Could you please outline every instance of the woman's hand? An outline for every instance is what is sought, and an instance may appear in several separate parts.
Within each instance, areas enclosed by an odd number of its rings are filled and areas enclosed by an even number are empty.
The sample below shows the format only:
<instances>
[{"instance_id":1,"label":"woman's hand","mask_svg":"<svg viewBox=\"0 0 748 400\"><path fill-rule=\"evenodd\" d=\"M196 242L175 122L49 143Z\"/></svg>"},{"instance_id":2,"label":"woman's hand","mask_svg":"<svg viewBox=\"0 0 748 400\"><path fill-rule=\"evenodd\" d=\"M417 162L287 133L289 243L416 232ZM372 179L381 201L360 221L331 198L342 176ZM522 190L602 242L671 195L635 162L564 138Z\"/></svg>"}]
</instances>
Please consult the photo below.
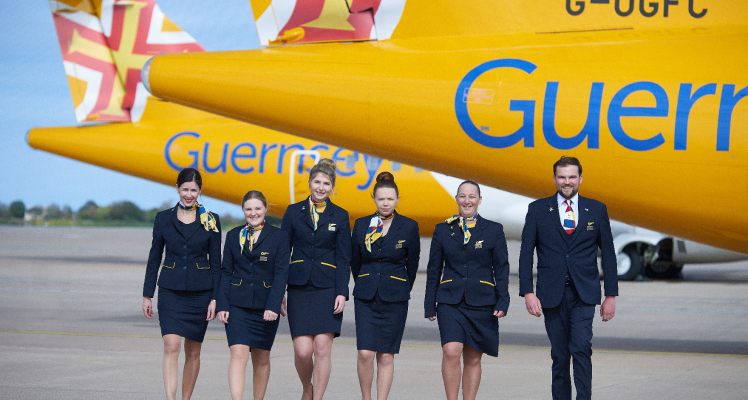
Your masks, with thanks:
<instances>
[{"instance_id":1,"label":"woman's hand","mask_svg":"<svg viewBox=\"0 0 748 400\"><path fill-rule=\"evenodd\" d=\"M284 295L282 302L282 303L280 311L280 315L285 317L286 316L287 308L287 303L286 298Z\"/></svg>"},{"instance_id":2,"label":"woman's hand","mask_svg":"<svg viewBox=\"0 0 748 400\"><path fill-rule=\"evenodd\" d=\"M207 315L206 321L210 321L214 319L216 315L215 311L216 305L216 301L214 300L212 300L209 305Z\"/></svg>"},{"instance_id":3,"label":"woman's hand","mask_svg":"<svg viewBox=\"0 0 748 400\"><path fill-rule=\"evenodd\" d=\"M264 315L264 320L267 321L274 321L278 318L278 314L270 310L265 310Z\"/></svg>"},{"instance_id":4,"label":"woman's hand","mask_svg":"<svg viewBox=\"0 0 748 400\"><path fill-rule=\"evenodd\" d=\"M335 300L334 309L334 314L338 314L343 312L345 307L346 298L342 295L338 295Z\"/></svg>"},{"instance_id":5,"label":"woman's hand","mask_svg":"<svg viewBox=\"0 0 748 400\"><path fill-rule=\"evenodd\" d=\"M430 320L428 321L434 322L432 321L436 320L436 316L431 316L426 318Z\"/></svg>"},{"instance_id":6,"label":"woman's hand","mask_svg":"<svg viewBox=\"0 0 748 400\"><path fill-rule=\"evenodd\" d=\"M229 313L228 311L219 311L217 315L220 322L227 323L228 323Z\"/></svg>"},{"instance_id":7,"label":"woman's hand","mask_svg":"<svg viewBox=\"0 0 748 400\"><path fill-rule=\"evenodd\" d=\"M498 318L502 318L503 317L506 315L504 311L494 310L493 315Z\"/></svg>"},{"instance_id":8,"label":"woman's hand","mask_svg":"<svg viewBox=\"0 0 748 400\"><path fill-rule=\"evenodd\" d=\"M152 305L152 301L150 297L143 297L143 299L142 310L145 317L150 319L152 318L154 313L153 310Z\"/></svg>"}]
</instances>

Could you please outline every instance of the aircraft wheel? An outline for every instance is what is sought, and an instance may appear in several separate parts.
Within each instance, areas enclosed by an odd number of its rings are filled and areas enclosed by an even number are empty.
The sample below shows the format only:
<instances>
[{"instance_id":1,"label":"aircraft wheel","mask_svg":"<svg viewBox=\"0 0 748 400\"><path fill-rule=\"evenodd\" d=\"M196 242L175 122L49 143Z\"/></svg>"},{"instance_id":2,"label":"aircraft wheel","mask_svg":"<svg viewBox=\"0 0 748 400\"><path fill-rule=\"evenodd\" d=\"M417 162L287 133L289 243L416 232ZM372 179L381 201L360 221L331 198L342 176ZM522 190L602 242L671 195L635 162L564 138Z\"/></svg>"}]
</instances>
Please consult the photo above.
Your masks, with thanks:
<instances>
[{"instance_id":1,"label":"aircraft wheel","mask_svg":"<svg viewBox=\"0 0 748 400\"><path fill-rule=\"evenodd\" d=\"M635 279L642 272L642 264L641 257L636 250L635 246L627 246L622 252L618 254L617 259L618 279L630 281Z\"/></svg>"},{"instance_id":2,"label":"aircraft wheel","mask_svg":"<svg viewBox=\"0 0 748 400\"><path fill-rule=\"evenodd\" d=\"M649 278L656 279L680 279L683 277L681 272L683 268L683 264L669 263L661 263L655 262L647 267L645 273Z\"/></svg>"}]
</instances>

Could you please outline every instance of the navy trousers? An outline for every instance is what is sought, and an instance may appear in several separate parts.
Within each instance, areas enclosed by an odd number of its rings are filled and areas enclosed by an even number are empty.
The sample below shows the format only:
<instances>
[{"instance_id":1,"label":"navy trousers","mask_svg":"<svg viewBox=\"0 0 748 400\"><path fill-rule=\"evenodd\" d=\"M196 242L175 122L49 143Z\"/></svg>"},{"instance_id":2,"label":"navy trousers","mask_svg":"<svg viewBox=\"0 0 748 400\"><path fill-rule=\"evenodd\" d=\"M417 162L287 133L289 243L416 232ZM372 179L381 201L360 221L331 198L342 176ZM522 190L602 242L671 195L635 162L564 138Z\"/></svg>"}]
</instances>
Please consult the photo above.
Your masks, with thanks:
<instances>
[{"instance_id":1,"label":"navy trousers","mask_svg":"<svg viewBox=\"0 0 748 400\"><path fill-rule=\"evenodd\" d=\"M572 283L565 287L563 298L557 308L543 308L546 331L551 343L552 371L552 399L557 400L571 400L572 393L570 373L570 362L573 357L574 382L577 392L576 400L591 399L592 367L591 359L592 351L592 326L595 310L595 305L587 304L580 299Z\"/></svg>"}]
</instances>

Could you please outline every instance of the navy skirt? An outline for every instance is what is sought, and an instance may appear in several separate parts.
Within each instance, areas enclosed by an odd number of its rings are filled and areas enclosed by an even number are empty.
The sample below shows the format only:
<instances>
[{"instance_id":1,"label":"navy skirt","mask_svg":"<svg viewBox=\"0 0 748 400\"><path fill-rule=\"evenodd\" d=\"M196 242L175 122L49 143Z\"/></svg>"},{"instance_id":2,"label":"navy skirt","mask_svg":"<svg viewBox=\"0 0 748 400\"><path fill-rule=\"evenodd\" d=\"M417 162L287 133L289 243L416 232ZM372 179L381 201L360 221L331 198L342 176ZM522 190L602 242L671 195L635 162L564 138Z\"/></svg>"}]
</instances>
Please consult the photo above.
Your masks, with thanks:
<instances>
[{"instance_id":1,"label":"navy skirt","mask_svg":"<svg viewBox=\"0 0 748 400\"><path fill-rule=\"evenodd\" d=\"M307 335L313 335L331 332L334 333L334 337L340 336L343 313L333 314L335 302L337 296L335 288L318 288L312 285L297 286L288 284L287 293L287 308L289 325L292 337Z\"/></svg>"},{"instance_id":2,"label":"navy skirt","mask_svg":"<svg viewBox=\"0 0 748 400\"><path fill-rule=\"evenodd\" d=\"M442 346L449 342L459 342L472 347L480 352L498 358L498 345L499 341L498 324L498 319L493 315L494 307L490 305L486 306L470 306L463 300L458 304L450 304L438 303L437 308L437 318Z\"/></svg>"},{"instance_id":3,"label":"navy skirt","mask_svg":"<svg viewBox=\"0 0 748 400\"><path fill-rule=\"evenodd\" d=\"M381 299L377 293L372 300L354 299L357 342L357 349L396 354L399 352L408 313L408 301L388 302Z\"/></svg>"},{"instance_id":4,"label":"navy skirt","mask_svg":"<svg viewBox=\"0 0 748 400\"><path fill-rule=\"evenodd\" d=\"M237 344L246 345L252 348L256 348L271 351L279 324L280 317L274 321L265 321L263 317L265 310L245 308L241 307L229 306L229 315L228 322L225 327L229 347Z\"/></svg>"},{"instance_id":5,"label":"navy skirt","mask_svg":"<svg viewBox=\"0 0 748 400\"><path fill-rule=\"evenodd\" d=\"M212 289L201 291L187 291L173 290L159 287L157 307L162 336L169 334L175 334L194 341L203 342L206 330L208 325L207 316L208 307L212 298Z\"/></svg>"}]
</instances>

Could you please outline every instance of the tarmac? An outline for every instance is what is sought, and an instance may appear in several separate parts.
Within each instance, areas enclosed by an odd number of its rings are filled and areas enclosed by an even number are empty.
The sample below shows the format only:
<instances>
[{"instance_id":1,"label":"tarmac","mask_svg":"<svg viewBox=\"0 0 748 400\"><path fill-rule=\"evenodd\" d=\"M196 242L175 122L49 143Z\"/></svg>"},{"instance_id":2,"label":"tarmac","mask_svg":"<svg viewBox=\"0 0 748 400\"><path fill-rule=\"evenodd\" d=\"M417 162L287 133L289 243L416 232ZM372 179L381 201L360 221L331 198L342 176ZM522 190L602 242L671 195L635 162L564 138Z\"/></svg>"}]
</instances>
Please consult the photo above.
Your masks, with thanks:
<instances>
[{"instance_id":1,"label":"tarmac","mask_svg":"<svg viewBox=\"0 0 748 400\"><path fill-rule=\"evenodd\" d=\"M150 321L141 315L142 286L151 236L150 228L124 228L0 227L0 399L164 399L161 367L163 347L157 316ZM594 321L593 358L593 395L594 399L748 399L748 261L725 264L685 265L682 280L621 283L615 319L604 324L598 315ZM498 358L484 356L479 399L550 399L550 348L542 320L528 314L518 293L517 263L520 243L509 242L511 306L507 317L500 319L500 350ZM424 273L419 273L413 292L401 352L395 358L395 377L389 399L445 399L440 367L441 353L437 323L423 319ZM229 399L227 373L229 354L222 322L211 321L202 350L200 373L193 399ZM356 367L355 327L352 301L347 302L341 338L335 339L332 356L333 370L325 399L360 399ZM266 399L299 399L302 390L293 363L293 350L286 319L282 320L271 355L271 374ZM421 270L425 271L429 239L423 238ZM244 398L251 398L251 366L248 369Z\"/></svg>"}]
</instances>

